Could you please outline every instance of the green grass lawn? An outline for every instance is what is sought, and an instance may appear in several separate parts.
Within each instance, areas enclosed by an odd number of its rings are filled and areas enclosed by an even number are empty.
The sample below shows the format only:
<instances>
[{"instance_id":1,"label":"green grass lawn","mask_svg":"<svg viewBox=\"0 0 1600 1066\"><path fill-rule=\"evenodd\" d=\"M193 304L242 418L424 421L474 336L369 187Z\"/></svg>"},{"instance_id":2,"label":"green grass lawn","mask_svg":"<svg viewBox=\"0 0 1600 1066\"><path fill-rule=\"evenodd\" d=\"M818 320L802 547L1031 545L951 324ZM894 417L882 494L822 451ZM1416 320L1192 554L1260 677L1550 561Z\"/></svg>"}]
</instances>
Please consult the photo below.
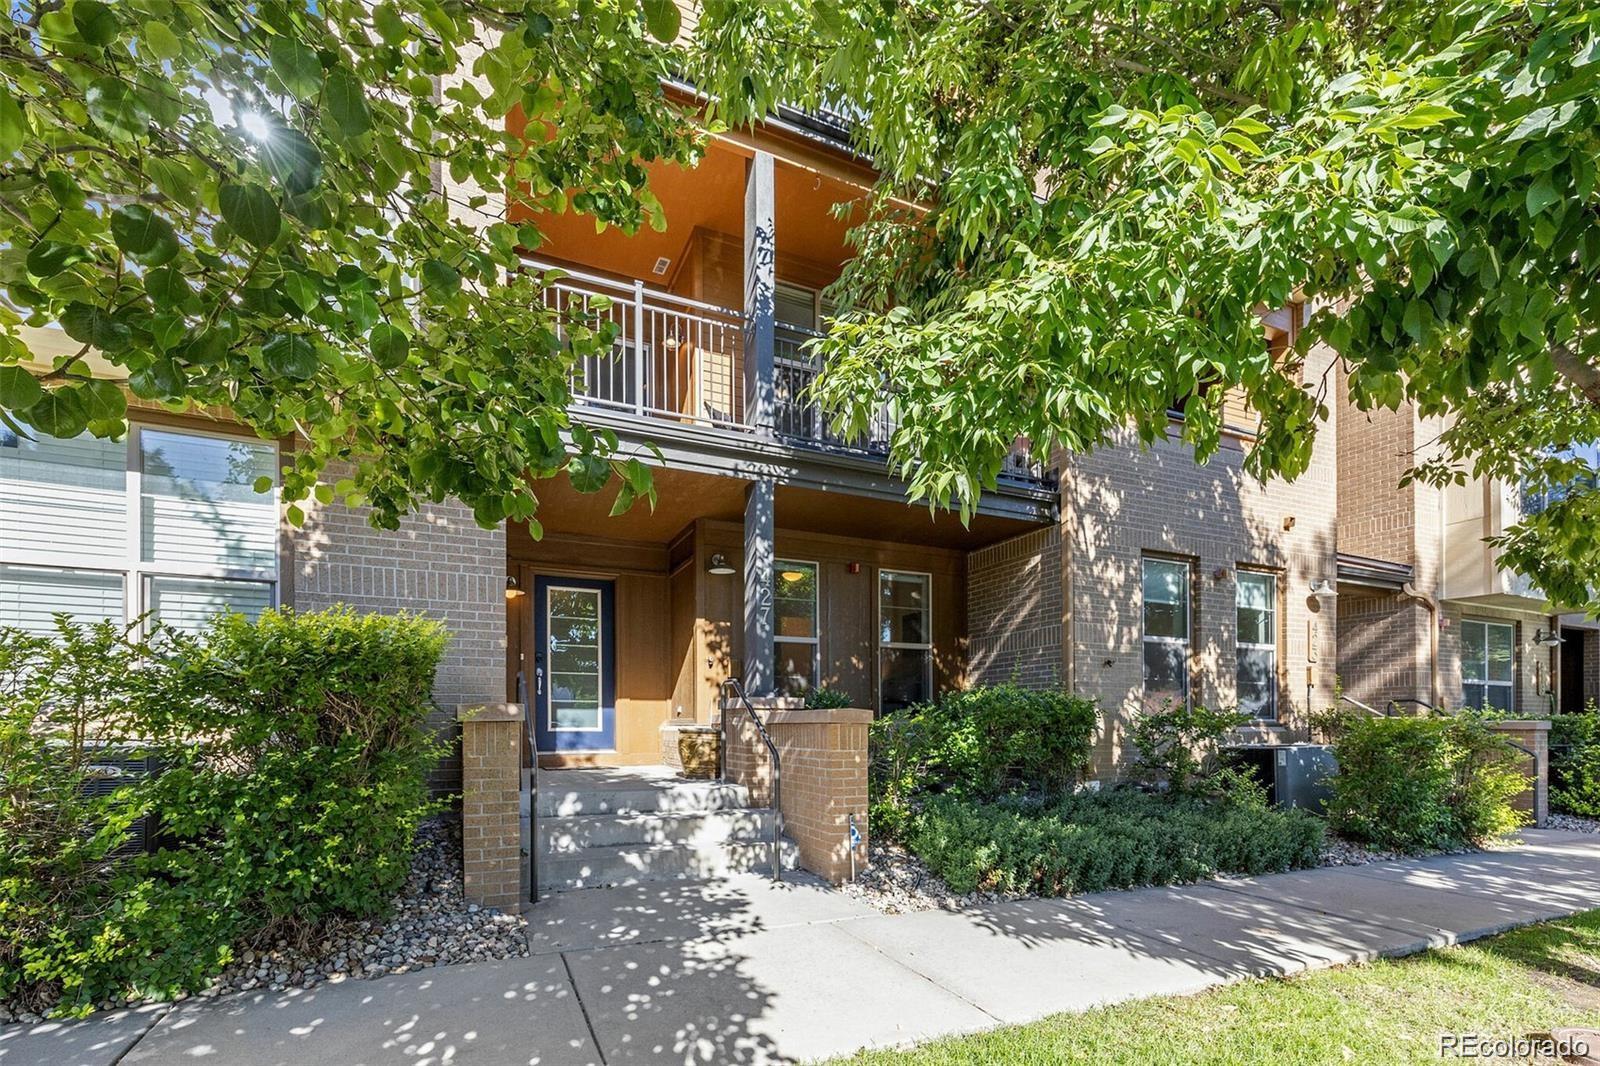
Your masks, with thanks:
<instances>
[{"instance_id":1,"label":"green grass lawn","mask_svg":"<svg viewBox=\"0 0 1600 1066\"><path fill-rule=\"evenodd\" d=\"M1156 998L928 1044L906 1051L872 1051L839 1061L876 1066L987 1063L1271 1064L1440 1062L1439 1035L1446 1032L1472 1032L1505 1038L1567 1025L1600 1028L1600 910L1565 920L1543 924L1471 944L1398 960L1326 970L1290 979L1250 980L1194 996Z\"/></svg>"}]
</instances>

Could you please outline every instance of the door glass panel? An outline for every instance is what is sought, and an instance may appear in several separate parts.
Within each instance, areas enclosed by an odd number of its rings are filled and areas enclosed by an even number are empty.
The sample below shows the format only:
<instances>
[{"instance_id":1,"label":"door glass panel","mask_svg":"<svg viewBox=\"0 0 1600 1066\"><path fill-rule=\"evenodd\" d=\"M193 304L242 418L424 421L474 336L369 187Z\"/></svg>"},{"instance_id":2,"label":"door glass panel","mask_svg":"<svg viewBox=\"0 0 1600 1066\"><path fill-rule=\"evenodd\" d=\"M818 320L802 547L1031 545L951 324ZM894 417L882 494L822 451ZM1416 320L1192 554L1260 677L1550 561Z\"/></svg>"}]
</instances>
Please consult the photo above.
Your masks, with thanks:
<instances>
[{"instance_id":1,"label":"door glass panel","mask_svg":"<svg viewBox=\"0 0 1600 1066\"><path fill-rule=\"evenodd\" d=\"M549 726L559 730L598 730L602 728L601 657L601 595L598 590L551 587L547 594L547 660L549 672Z\"/></svg>"}]
</instances>

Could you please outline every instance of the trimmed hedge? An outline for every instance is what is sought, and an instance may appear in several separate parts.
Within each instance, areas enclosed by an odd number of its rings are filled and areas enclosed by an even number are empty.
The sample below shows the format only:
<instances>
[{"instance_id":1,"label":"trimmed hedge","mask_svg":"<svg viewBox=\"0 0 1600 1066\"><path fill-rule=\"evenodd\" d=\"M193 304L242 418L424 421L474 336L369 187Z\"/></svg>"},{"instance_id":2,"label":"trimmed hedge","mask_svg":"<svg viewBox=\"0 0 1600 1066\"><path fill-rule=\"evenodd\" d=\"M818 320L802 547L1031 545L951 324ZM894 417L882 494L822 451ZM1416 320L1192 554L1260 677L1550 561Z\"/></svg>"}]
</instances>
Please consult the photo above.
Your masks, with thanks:
<instances>
[{"instance_id":1,"label":"trimmed hedge","mask_svg":"<svg viewBox=\"0 0 1600 1066\"><path fill-rule=\"evenodd\" d=\"M0 999L63 1012L85 1010L101 1000L195 991L230 960L234 945L309 935L330 919L381 915L408 874L416 823L440 807L429 796L425 777L443 749L426 724L432 680L447 638L437 623L413 616L361 616L339 609L316 614L268 611L257 621L225 616L202 641L161 629L145 642L108 623L81 629L60 618L55 640L0 629L0 876ZM105 778L94 742L156 759L163 769L156 777ZM144 814L156 817L160 846L149 854L117 855L131 824Z\"/></svg>"},{"instance_id":2,"label":"trimmed hedge","mask_svg":"<svg viewBox=\"0 0 1600 1066\"><path fill-rule=\"evenodd\" d=\"M1010 792L1034 792L1055 796L1075 785L1088 765L1099 714L1094 701L1057 690L1029 690L1010 684L953 692L932 703L909 708L876 721L870 731L871 770L869 791L873 832L884 839L897 837L908 825L914 804L923 796L943 794L970 800L989 800Z\"/></svg>"},{"instance_id":3,"label":"trimmed hedge","mask_svg":"<svg viewBox=\"0 0 1600 1066\"><path fill-rule=\"evenodd\" d=\"M1600 818L1600 712L1592 702L1584 712L1559 714L1552 717L1550 740L1550 803L1553 810L1572 815Z\"/></svg>"},{"instance_id":4,"label":"trimmed hedge","mask_svg":"<svg viewBox=\"0 0 1600 1066\"><path fill-rule=\"evenodd\" d=\"M1224 873L1259 874L1316 865L1325 835L1322 820L1303 811L1274 811L1247 799L1158 796L1126 788L1071 796L1048 806L1015 800L973 804L949 797L931 798L918 814L906 840L911 850L956 892L980 890L1053 896L1195 881Z\"/></svg>"},{"instance_id":5,"label":"trimmed hedge","mask_svg":"<svg viewBox=\"0 0 1600 1066\"><path fill-rule=\"evenodd\" d=\"M1339 768L1332 780L1333 796L1327 811L1331 824L1341 834L1381 848L1407 852L1453 849L1487 843L1519 827L1527 818L1510 804L1527 786L1517 751L1476 713L1464 712L1455 716L1418 718L1396 717L1344 719L1333 745Z\"/></svg>"}]
</instances>

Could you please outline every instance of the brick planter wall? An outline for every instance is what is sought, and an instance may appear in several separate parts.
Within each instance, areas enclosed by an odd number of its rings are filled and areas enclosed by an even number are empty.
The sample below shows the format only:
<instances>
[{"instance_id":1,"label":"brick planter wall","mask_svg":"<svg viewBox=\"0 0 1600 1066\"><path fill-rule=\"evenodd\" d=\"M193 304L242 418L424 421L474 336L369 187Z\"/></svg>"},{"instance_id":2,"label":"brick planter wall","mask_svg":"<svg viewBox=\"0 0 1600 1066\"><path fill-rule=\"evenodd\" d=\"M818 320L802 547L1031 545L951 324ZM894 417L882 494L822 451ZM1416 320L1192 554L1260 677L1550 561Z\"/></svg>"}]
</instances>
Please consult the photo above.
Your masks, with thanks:
<instances>
[{"instance_id":1,"label":"brick planter wall","mask_svg":"<svg viewBox=\"0 0 1600 1066\"><path fill-rule=\"evenodd\" d=\"M518 704L464 705L456 710L462 736L462 787L463 885L469 899L481 905L515 911L522 902L523 864L520 818L521 759L523 712Z\"/></svg>"},{"instance_id":2,"label":"brick planter wall","mask_svg":"<svg viewBox=\"0 0 1600 1066\"><path fill-rule=\"evenodd\" d=\"M799 847L802 867L837 884L848 879L851 872L850 817L853 813L861 841L854 851L857 868L865 864L868 839L867 794L867 729L874 715L867 709L809 709L780 705L788 701L754 701L779 752L782 775L782 808L785 832ZM755 806L771 806L770 755L743 709L724 709L728 717L724 755L727 779L748 787Z\"/></svg>"},{"instance_id":3,"label":"brick planter wall","mask_svg":"<svg viewBox=\"0 0 1600 1066\"><path fill-rule=\"evenodd\" d=\"M1533 826L1545 826L1548 815L1548 761L1550 720L1509 720L1491 723L1491 728L1504 735L1509 740L1534 754L1521 756L1524 770L1530 779L1530 788L1514 800L1512 805L1533 815Z\"/></svg>"}]
</instances>

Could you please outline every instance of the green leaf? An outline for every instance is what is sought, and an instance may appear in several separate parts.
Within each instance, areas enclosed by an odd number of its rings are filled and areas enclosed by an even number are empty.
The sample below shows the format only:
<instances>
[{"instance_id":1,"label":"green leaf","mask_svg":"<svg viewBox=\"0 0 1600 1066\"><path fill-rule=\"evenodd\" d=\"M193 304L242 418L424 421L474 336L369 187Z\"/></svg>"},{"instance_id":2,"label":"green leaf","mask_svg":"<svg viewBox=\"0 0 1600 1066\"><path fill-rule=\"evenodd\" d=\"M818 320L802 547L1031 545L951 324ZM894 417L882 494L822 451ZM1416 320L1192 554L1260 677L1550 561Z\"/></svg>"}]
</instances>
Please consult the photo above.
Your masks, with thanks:
<instances>
[{"instance_id":1,"label":"green leaf","mask_svg":"<svg viewBox=\"0 0 1600 1066\"><path fill-rule=\"evenodd\" d=\"M146 266L159 266L171 260L178 254L179 246L176 234L172 226L166 219L140 204L132 204L117 208L112 214L110 227L117 246L139 263Z\"/></svg>"},{"instance_id":2,"label":"green leaf","mask_svg":"<svg viewBox=\"0 0 1600 1066\"><path fill-rule=\"evenodd\" d=\"M84 396L77 386L65 385L48 391L25 411L18 411L18 415L41 432L55 437L68 439L76 437L86 429L89 419Z\"/></svg>"},{"instance_id":3,"label":"green leaf","mask_svg":"<svg viewBox=\"0 0 1600 1066\"><path fill-rule=\"evenodd\" d=\"M104 379L92 379L83 383L80 388L84 398L88 420L92 422L118 421L125 418L127 410L126 399L121 390L115 383Z\"/></svg>"},{"instance_id":4,"label":"green leaf","mask_svg":"<svg viewBox=\"0 0 1600 1066\"><path fill-rule=\"evenodd\" d=\"M389 323L379 323L372 328L369 337L369 344L373 357L380 366L386 369L392 369L404 363L409 353L409 338L403 330Z\"/></svg>"},{"instance_id":5,"label":"green leaf","mask_svg":"<svg viewBox=\"0 0 1600 1066\"><path fill-rule=\"evenodd\" d=\"M45 391L33 374L19 365L0 366L0 407L21 413L44 397Z\"/></svg>"},{"instance_id":6,"label":"green leaf","mask_svg":"<svg viewBox=\"0 0 1600 1066\"><path fill-rule=\"evenodd\" d=\"M458 270L441 260L433 258L424 262L421 271L421 275L425 291L436 300L444 300L455 294L461 287L461 275Z\"/></svg>"},{"instance_id":7,"label":"green leaf","mask_svg":"<svg viewBox=\"0 0 1600 1066\"><path fill-rule=\"evenodd\" d=\"M1531 218L1538 215L1553 204L1560 200L1560 195L1551 184L1549 177L1546 175L1541 177L1528 188L1526 195L1526 207L1527 213Z\"/></svg>"},{"instance_id":8,"label":"green leaf","mask_svg":"<svg viewBox=\"0 0 1600 1066\"><path fill-rule=\"evenodd\" d=\"M151 271L144 277L144 288L158 311L182 308L194 294L180 271L174 267L166 266Z\"/></svg>"},{"instance_id":9,"label":"green leaf","mask_svg":"<svg viewBox=\"0 0 1600 1066\"><path fill-rule=\"evenodd\" d=\"M184 376L171 358L161 358L154 361L151 365L132 372L129 377L129 388L139 397L150 400L163 400L177 398L186 386Z\"/></svg>"},{"instance_id":10,"label":"green leaf","mask_svg":"<svg viewBox=\"0 0 1600 1066\"><path fill-rule=\"evenodd\" d=\"M262 346L261 352L267 371L277 377L300 381L310 380L316 373L319 363L315 346L311 340L301 334L277 334Z\"/></svg>"},{"instance_id":11,"label":"green leaf","mask_svg":"<svg viewBox=\"0 0 1600 1066\"><path fill-rule=\"evenodd\" d=\"M600 491L609 480L611 471L609 463L601 457L592 453L587 453L571 457L567 467L568 477L574 488L581 493L590 494Z\"/></svg>"},{"instance_id":12,"label":"green leaf","mask_svg":"<svg viewBox=\"0 0 1600 1066\"><path fill-rule=\"evenodd\" d=\"M357 137L369 131L373 124L364 89L360 81L343 69L337 69L328 76L323 97L324 105L340 132L348 138Z\"/></svg>"},{"instance_id":13,"label":"green leaf","mask_svg":"<svg viewBox=\"0 0 1600 1066\"><path fill-rule=\"evenodd\" d=\"M151 20L142 25L140 32L142 40L156 59L169 61L177 59L182 54L182 44L170 28L162 22Z\"/></svg>"},{"instance_id":14,"label":"green leaf","mask_svg":"<svg viewBox=\"0 0 1600 1066\"><path fill-rule=\"evenodd\" d=\"M17 153L27 139L29 128L24 111L8 89L4 85L0 85L0 159L8 159Z\"/></svg>"},{"instance_id":15,"label":"green leaf","mask_svg":"<svg viewBox=\"0 0 1600 1066\"><path fill-rule=\"evenodd\" d=\"M283 37L275 37L268 46L268 55L273 73L287 92L301 100L313 99L323 87L323 69L316 53L295 39Z\"/></svg>"},{"instance_id":16,"label":"green leaf","mask_svg":"<svg viewBox=\"0 0 1600 1066\"><path fill-rule=\"evenodd\" d=\"M47 239L38 242L30 249L25 261L29 273L40 278L52 277L68 267L91 258L88 251L78 245L66 242Z\"/></svg>"},{"instance_id":17,"label":"green leaf","mask_svg":"<svg viewBox=\"0 0 1600 1066\"><path fill-rule=\"evenodd\" d=\"M641 5L646 25L650 35L663 43L672 43L677 37L681 28L681 15L674 0L642 0Z\"/></svg>"},{"instance_id":18,"label":"green leaf","mask_svg":"<svg viewBox=\"0 0 1600 1066\"><path fill-rule=\"evenodd\" d=\"M1419 105L1393 124L1399 128L1406 129L1421 129L1437 125L1446 121L1463 117L1460 113L1446 106L1426 103Z\"/></svg>"},{"instance_id":19,"label":"green leaf","mask_svg":"<svg viewBox=\"0 0 1600 1066\"><path fill-rule=\"evenodd\" d=\"M264 494L270 492L274 486L274 478L265 475L255 479L253 483L253 491L259 494Z\"/></svg>"},{"instance_id":20,"label":"green leaf","mask_svg":"<svg viewBox=\"0 0 1600 1066\"><path fill-rule=\"evenodd\" d=\"M88 344L104 352L116 352L127 346L131 340L131 328L116 319L103 308L81 302L73 302L64 309L60 316L60 324L69 337L81 343Z\"/></svg>"},{"instance_id":21,"label":"green leaf","mask_svg":"<svg viewBox=\"0 0 1600 1066\"><path fill-rule=\"evenodd\" d=\"M306 276L292 272L284 277L284 291L303 313L311 313L320 303L320 292L316 284Z\"/></svg>"},{"instance_id":22,"label":"green leaf","mask_svg":"<svg viewBox=\"0 0 1600 1066\"><path fill-rule=\"evenodd\" d=\"M160 192L181 206L193 209L198 203L198 187L190 170L177 161L157 156L148 156L143 161L143 169L151 181Z\"/></svg>"},{"instance_id":23,"label":"green leaf","mask_svg":"<svg viewBox=\"0 0 1600 1066\"><path fill-rule=\"evenodd\" d=\"M269 137L257 149L265 169L292 195L298 195L313 189L322 179L323 163L321 154L312 142L297 130L283 126L276 126Z\"/></svg>"},{"instance_id":24,"label":"green leaf","mask_svg":"<svg viewBox=\"0 0 1600 1066\"><path fill-rule=\"evenodd\" d=\"M76 0L71 9L74 24L84 41L95 47L104 47L116 39L119 27L117 18L109 6L96 0Z\"/></svg>"},{"instance_id":25,"label":"green leaf","mask_svg":"<svg viewBox=\"0 0 1600 1066\"><path fill-rule=\"evenodd\" d=\"M260 186L252 183L224 185L220 190L219 199L223 217L236 234L251 244L260 247L267 247L277 238L281 230L281 213L271 194Z\"/></svg>"},{"instance_id":26,"label":"green leaf","mask_svg":"<svg viewBox=\"0 0 1600 1066\"><path fill-rule=\"evenodd\" d=\"M119 78L103 77L91 83L85 93L85 105L91 119L106 132L120 138L130 140L147 133L151 118L151 111L140 95Z\"/></svg>"}]
</instances>

